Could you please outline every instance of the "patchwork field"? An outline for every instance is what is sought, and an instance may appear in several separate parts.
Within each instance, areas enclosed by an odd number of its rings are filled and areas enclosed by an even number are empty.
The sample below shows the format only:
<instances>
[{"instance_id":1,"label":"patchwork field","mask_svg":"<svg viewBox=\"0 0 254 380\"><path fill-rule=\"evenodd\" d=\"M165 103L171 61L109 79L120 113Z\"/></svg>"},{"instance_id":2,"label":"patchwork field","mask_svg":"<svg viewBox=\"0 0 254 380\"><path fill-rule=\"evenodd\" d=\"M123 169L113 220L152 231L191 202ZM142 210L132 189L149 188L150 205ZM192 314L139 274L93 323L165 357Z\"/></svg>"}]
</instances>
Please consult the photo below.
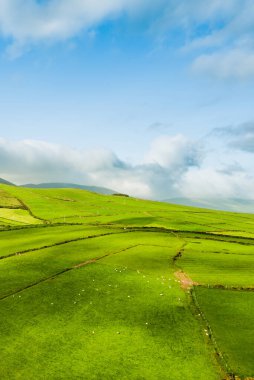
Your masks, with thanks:
<instances>
[{"instance_id":1,"label":"patchwork field","mask_svg":"<svg viewBox=\"0 0 254 380\"><path fill-rule=\"evenodd\" d=\"M240 291L209 289L197 287L195 293L198 304L209 322L210 328L214 339L230 371L236 372L243 377L247 375L250 377L254 372L254 328L254 293L249 291Z\"/></svg>"},{"instance_id":2,"label":"patchwork field","mask_svg":"<svg viewBox=\"0 0 254 380\"><path fill-rule=\"evenodd\" d=\"M128 379L213 380L254 377L254 319L254 215L220 212L140 200L128 197L99 195L81 190L67 189L46 190L18 188L1 184L0 194L0 379Z\"/></svg>"}]
</instances>

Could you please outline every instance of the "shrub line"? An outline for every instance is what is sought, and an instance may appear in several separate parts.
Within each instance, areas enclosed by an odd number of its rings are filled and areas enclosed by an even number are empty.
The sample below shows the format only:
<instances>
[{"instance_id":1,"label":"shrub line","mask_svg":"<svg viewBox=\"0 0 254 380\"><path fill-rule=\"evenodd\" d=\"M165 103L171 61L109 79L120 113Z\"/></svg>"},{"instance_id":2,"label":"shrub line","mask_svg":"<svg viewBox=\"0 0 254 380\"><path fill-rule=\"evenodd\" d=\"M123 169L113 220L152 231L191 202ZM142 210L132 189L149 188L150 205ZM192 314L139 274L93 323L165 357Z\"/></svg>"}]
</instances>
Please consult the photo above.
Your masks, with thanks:
<instances>
[{"instance_id":1,"label":"shrub line","mask_svg":"<svg viewBox=\"0 0 254 380\"><path fill-rule=\"evenodd\" d=\"M209 284L198 284L197 286L210 289L219 289L223 290L238 291L245 291L254 292L254 287L248 287L234 286L218 284L211 285Z\"/></svg>"}]
</instances>

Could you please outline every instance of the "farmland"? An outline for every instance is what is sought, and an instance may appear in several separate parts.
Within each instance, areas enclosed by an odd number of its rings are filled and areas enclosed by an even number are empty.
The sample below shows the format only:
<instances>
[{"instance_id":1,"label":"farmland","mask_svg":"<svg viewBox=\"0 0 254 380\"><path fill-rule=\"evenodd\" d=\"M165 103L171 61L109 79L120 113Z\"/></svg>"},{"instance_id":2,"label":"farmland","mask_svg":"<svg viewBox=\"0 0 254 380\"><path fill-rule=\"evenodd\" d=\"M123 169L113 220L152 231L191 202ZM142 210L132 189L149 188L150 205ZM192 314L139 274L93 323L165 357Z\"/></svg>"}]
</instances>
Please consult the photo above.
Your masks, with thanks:
<instances>
[{"instance_id":1,"label":"farmland","mask_svg":"<svg viewBox=\"0 0 254 380\"><path fill-rule=\"evenodd\" d=\"M254 377L253 356L254 316L254 215L223 212L167 204L111 195L102 195L74 189L30 189L1 185L0 190L0 375L1 379L161 379L219 380L236 376L242 379ZM180 279L185 276L189 279L189 286L183 286Z\"/></svg>"}]
</instances>

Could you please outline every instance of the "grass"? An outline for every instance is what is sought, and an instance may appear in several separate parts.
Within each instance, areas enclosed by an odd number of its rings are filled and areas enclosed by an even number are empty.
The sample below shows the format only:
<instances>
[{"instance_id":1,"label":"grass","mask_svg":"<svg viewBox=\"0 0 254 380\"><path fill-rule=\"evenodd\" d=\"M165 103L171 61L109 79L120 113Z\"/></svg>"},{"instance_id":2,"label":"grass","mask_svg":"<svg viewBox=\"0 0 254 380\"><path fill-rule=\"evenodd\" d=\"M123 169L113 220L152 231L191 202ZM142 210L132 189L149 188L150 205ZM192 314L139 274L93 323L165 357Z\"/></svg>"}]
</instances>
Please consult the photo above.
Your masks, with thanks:
<instances>
[{"instance_id":1,"label":"grass","mask_svg":"<svg viewBox=\"0 0 254 380\"><path fill-rule=\"evenodd\" d=\"M254 355L254 292L221 290L215 289L209 289L198 287L195 290L196 297L199 304L210 324L213 333L219 348L229 365L233 373L243 378L253 376L254 372L254 363L253 359Z\"/></svg>"},{"instance_id":2,"label":"grass","mask_svg":"<svg viewBox=\"0 0 254 380\"><path fill-rule=\"evenodd\" d=\"M3 219L4 221L8 221L12 222L16 224L24 224L28 225L35 224L39 224L43 223L39 220L30 215L28 211L26 210L20 209L16 209L0 208L0 219Z\"/></svg>"},{"instance_id":3,"label":"grass","mask_svg":"<svg viewBox=\"0 0 254 380\"><path fill-rule=\"evenodd\" d=\"M19 208L22 206L19 200L16 198L12 196L7 192L2 189L0 189L0 208L4 207L5 208Z\"/></svg>"},{"instance_id":4,"label":"grass","mask_svg":"<svg viewBox=\"0 0 254 380\"><path fill-rule=\"evenodd\" d=\"M185 302L185 297L175 284L171 290L151 276L149 282L136 272L127 270L116 271L114 266L98 264L93 264L57 278L2 301L2 328L1 343L5 348L2 358L2 378L45 379L71 378L104 379L159 379L217 379L216 372L209 355L209 349L204 347L198 324L193 318ZM13 321L13 312L20 316ZM163 292L164 296L159 295Z\"/></svg>"},{"instance_id":5,"label":"grass","mask_svg":"<svg viewBox=\"0 0 254 380\"><path fill-rule=\"evenodd\" d=\"M198 317L189 293L182 290L173 272L183 271L193 280L205 285L244 288L254 288L254 255L253 251L254 235L254 216L166 204L123 197L106 196L73 189L27 189L0 185L0 299L0 378L4 380L15 379L120 379L219 380L225 377L229 367L242 376L254 376L251 345L253 339L251 327L254 301L252 292L217 289L196 288L195 292L200 308L204 313L228 366L216 361L214 342L206 338L203 325ZM237 322L239 326L238 333L230 332ZM231 345L228 341L230 334L235 335ZM231 327L226 330L227 319Z\"/></svg>"},{"instance_id":6,"label":"grass","mask_svg":"<svg viewBox=\"0 0 254 380\"><path fill-rule=\"evenodd\" d=\"M16 255L0 262L1 281L0 288L0 298L9 294L13 294L21 289L46 279L89 260L120 252L138 244L149 244L156 242L157 235L153 234L137 233L128 233L128 239L125 238L126 233L123 233L111 235L80 240L73 242L35 251L28 252L23 255ZM179 246L179 242L176 238L166 239L163 235L162 242L171 245L171 251ZM167 247L167 255L169 250Z\"/></svg>"},{"instance_id":7,"label":"grass","mask_svg":"<svg viewBox=\"0 0 254 380\"><path fill-rule=\"evenodd\" d=\"M41 226L16 230L4 231L0 232L0 246L1 258L12 255L31 250L32 251L47 246L51 246L63 243L77 239L81 239L90 236L95 236L106 233L119 231L117 229L101 228L89 226L91 227L80 225L68 225L70 226L63 225L59 226L53 225L45 229L45 226Z\"/></svg>"},{"instance_id":8,"label":"grass","mask_svg":"<svg viewBox=\"0 0 254 380\"><path fill-rule=\"evenodd\" d=\"M198 242L192 242L187 245L182 255L177 264L182 270L188 273L193 280L201 284L230 286L235 287L254 287L254 263L253 246L247 246L239 244L234 244L226 242L206 241L199 240Z\"/></svg>"},{"instance_id":9,"label":"grass","mask_svg":"<svg viewBox=\"0 0 254 380\"><path fill-rule=\"evenodd\" d=\"M88 224L95 223L104 224L112 223L127 226L150 226L161 227L186 231L209 231L215 233L223 233L223 231L229 231L236 236L244 232L254 236L254 215L208 210L176 205L164 204L157 202L147 201L130 198L101 195L81 190L73 189L31 189L11 187L2 185L0 186L12 196L22 200L35 216L53 222L63 222L70 223L82 221Z\"/></svg>"}]
</instances>

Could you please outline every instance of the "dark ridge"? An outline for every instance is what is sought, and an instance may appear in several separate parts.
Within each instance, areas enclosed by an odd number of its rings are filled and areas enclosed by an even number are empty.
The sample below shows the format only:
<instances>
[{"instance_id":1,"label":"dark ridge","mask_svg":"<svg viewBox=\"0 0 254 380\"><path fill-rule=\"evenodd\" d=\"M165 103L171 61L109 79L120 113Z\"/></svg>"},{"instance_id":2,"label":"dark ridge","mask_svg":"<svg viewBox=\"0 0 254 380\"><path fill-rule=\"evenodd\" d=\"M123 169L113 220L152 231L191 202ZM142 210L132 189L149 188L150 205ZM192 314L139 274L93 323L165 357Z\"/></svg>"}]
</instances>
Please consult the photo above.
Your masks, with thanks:
<instances>
[{"instance_id":1,"label":"dark ridge","mask_svg":"<svg viewBox=\"0 0 254 380\"><path fill-rule=\"evenodd\" d=\"M16 185L2 178L0 178L0 184L3 184L11 186L16 186Z\"/></svg>"},{"instance_id":2,"label":"dark ridge","mask_svg":"<svg viewBox=\"0 0 254 380\"><path fill-rule=\"evenodd\" d=\"M85 190L93 192L100 194L109 195L116 193L115 191L104 187L83 185L70 183L40 183L38 184L25 184L20 186L23 187L29 188L48 189L68 189L66 188L73 189L78 189Z\"/></svg>"},{"instance_id":3,"label":"dark ridge","mask_svg":"<svg viewBox=\"0 0 254 380\"><path fill-rule=\"evenodd\" d=\"M114 193L111 195L116 196L125 197L129 197L129 195L121 193Z\"/></svg>"}]
</instances>

